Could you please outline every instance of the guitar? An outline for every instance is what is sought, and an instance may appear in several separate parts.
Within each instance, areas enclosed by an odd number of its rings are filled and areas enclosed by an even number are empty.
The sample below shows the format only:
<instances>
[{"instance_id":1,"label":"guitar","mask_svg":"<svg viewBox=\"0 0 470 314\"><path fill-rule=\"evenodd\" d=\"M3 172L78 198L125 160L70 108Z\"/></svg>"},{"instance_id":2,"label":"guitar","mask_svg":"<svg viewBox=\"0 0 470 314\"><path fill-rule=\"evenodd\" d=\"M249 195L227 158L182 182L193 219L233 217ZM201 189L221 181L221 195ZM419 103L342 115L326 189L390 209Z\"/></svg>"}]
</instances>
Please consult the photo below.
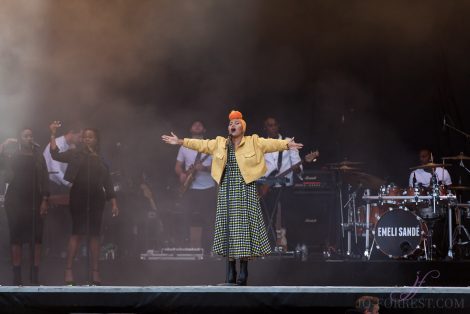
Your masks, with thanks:
<instances>
[{"instance_id":1,"label":"guitar","mask_svg":"<svg viewBox=\"0 0 470 314\"><path fill-rule=\"evenodd\" d=\"M272 175L268 176L267 180L268 182L261 185L258 190L259 195L261 198L265 196L269 191L270 187L274 185L276 181L277 180L279 181L287 175L298 168L304 163L307 163L316 162L316 160L320 155L318 150L316 151L311 152L304 157L304 160L297 163L293 165L292 166L281 173L275 174L273 177ZM269 180L269 178L275 179L273 180Z\"/></svg>"},{"instance_id":2,"label":"guitar","mask_svg":"<svg viewBox=\"0 0 470 314\"><path fill-rule=\"evenodd\" d=\"M186 180L184 182L180 187L179 190L179 197L182 197L189 188L195 179L195 174L196 176L197 171L195 167L195 164L192 164L188 170L186 174L187 174ZM206 155L198 162L202 164L209 156L210 155Z\"/></svg>"}]
</instances>

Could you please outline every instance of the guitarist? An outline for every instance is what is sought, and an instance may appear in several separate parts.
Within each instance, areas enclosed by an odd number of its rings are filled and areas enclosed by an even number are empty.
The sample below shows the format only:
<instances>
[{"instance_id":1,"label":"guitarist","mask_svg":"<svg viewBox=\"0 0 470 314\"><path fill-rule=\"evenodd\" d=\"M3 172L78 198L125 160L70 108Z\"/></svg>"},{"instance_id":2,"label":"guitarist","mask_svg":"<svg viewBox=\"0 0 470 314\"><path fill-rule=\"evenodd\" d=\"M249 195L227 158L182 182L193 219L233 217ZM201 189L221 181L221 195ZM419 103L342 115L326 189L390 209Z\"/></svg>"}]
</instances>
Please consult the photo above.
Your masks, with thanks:
<instances>
[{"instance_id":1,"label":"guitarist","mask_svg":"<svg viewBox=\"0 0 470 314\"><path fill-rule=\"evenodd\" d=\"M176 159L175 170L181 185L180 189L181 205L183 212L182 222L185 245L189 245L190 237L190 230L192 226L199 226L202 233L201 236L201 246L208 255L212 250L213 231L215 218L215 197L216 193L215 186L215 182L212 178L210 173L211 169L212 157L181 146ZM206 131L203 121L195 120L190 127L190 133L192 138L199 139L203 139L205 135ZM188 179L188 177L192 172L192 177ZM189 186L184 187L185 183Z\"/></svg>"},{"instance_id":2,"label":"guitarist","mask_svg":"<svg viewBox=\"0 0 470 314\"><path fill-rule=\"evenodd\" d=\"M275 184L265 196L261 202L264 209L264 216L270 242L272 246L276 246L276 222L278 208L281 207L281 227L285 229L289 219L289 210L294 201L293 196L293 182L295 174L300 174L302 170L302 165L301 165L285 176L286 182ZM269 177L281 173L301 161L298 151L289 150L265 154L265 159L268 170L264 176ZM267 117L264 122L264 130L268 138L281 139L289 139L284 137L279 133L280 126L277 120L272 117ZM290 250L296 244L287 242ZM288 230L286 230L286 236L288 240Z\"/></svg>"}]
</instances>

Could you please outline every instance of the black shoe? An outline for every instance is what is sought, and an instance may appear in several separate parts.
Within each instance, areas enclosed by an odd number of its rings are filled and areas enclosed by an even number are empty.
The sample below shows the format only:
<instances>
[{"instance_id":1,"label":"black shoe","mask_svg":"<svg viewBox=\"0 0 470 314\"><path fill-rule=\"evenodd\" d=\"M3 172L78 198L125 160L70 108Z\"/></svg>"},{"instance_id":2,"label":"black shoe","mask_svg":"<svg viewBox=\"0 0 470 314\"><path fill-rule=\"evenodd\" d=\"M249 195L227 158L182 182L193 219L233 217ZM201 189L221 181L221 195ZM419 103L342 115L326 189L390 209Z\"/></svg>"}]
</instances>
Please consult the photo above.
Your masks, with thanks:
<instances>
[{"instance_id":1,"label":"black shoe","mask_svg":"<svg viewBox=\"0 0 470 314\"><path fill-rule=\"evenodd\" d=\"M235 284L237 280L236 263L235 259L234 261L229 261L228 266L227 272L227 276L226 283L233 284Z\"/></svg>"},{"instance_id":2,"label":"black shoe","mask_svg":"<svg viewBox=\"0 0 470 314\"><path fill-rule=\"evenodd\" d=\"M248 285L247 284L248 274L248 270L247 265L248 267L248 261L244 260L240 260L240 270L239 275L237 281L236 280L237 285L244 286Z\"/></svg>"},{"instance_id":3,"label":"black shoe","mask_svg":"<svg viewBox=\"0 0 470 314\"><path fill-rule=\"evenodd\" d=\"M13 266L13 285L17 286L21 286L22 285L21 272L21 266Z\"/></svg>"},{"instance_id":4,"label":"black shoe","mask_svg":"<svg viewBox=\"0 0 470 314\"><path fill-rule=\"evenodd\" d=\"M38 266L34 266L32 270L31 277L31 284L34 285L39 285L38 275L39 271L39 270Z\"/></svg>"}]
</instances>

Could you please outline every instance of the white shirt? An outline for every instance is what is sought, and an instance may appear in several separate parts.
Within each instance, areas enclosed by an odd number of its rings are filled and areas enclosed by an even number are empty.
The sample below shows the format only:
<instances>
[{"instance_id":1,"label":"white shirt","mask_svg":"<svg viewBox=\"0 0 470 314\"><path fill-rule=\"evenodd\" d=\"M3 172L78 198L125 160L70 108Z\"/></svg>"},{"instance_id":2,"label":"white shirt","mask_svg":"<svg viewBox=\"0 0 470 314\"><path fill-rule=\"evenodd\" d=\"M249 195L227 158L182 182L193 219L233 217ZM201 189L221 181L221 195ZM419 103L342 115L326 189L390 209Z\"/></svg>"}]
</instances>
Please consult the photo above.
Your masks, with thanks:
<instances>
[{"instance_id":1,"label":"white shirt","mask_svg":"<svg viewBox=\"0 0 470 314\"><path fill-rule=\"evenodd\" d=\"M50 154L50 144L48 144L45 149L43 153L47 166L49 172L55 172L49 174L50 180L58 184L58 185L70 187L71 183L63 179L65 172L67 168L67 163L64 163L53 160ZM56 138L56 144L60 152L68 151L67 150L72 147L66 141L64 136L59 136L61 137Z\"/></svg>"},{"instance_id":2,"label":"white shirt","mask_svg":"<svg viewBox=\"0 0 470 314\"><path fill-rule=\"evenodd\" d=\"M428 172L423 169L418 169L411 172L409 179L409 187L413 186L413 180L415 175L416 177L416 184L422 184L422 186L427 187L431 184L432 173ZM443 168L439 167L435 169L435 170L438 183L441 182L445 185L451 185L452 183L451 178L448 171Z\"/></svg>"},{"instance_id":3,"label":"white shirt","mask_svg":"<svg viewBox=\"0 0 470 314\"><path fill-rule=\"evenodd\" d=\"M278 173L281 173L290 168L294 165L301 161L301 159L298 151L292 150L286 150L282 152L282 160L281 167ZM279 152L273 152L271 153L267 153L264 155L266 163L267 169L265 176L269 176L273 171L278 170L278 162ZM293 171L288 174L284 177L288 179L286 186L293 186ZM281 134L277 139L283 139ZM303 170L302 164L299 169ZM277 184L274 186L278 187L281 185ZM286 140L290 140L290 138L285 138Z\"/></svg>"},{"instance_id":4,"label":"white shirt","mask_svg":"<svg viewBox=\"0 0 470 314\"><path fill-rule=\"evenodd\" d=\"M211 188L215 186L215 182L211 176L210 172L206 171L197 171L193 182L190 187L190 189L194 189L199 190ZM181 146L178 152L177 159L178 161L183 163L186 170L190 169L190 166L194 164L195 160L196 160L197 152L188 148ZM210 167L212 162L212 156L207 157L202 164L203 166ZM201 154L200 161L206 156L205 154Z\"/></svg>"}]
</instances>

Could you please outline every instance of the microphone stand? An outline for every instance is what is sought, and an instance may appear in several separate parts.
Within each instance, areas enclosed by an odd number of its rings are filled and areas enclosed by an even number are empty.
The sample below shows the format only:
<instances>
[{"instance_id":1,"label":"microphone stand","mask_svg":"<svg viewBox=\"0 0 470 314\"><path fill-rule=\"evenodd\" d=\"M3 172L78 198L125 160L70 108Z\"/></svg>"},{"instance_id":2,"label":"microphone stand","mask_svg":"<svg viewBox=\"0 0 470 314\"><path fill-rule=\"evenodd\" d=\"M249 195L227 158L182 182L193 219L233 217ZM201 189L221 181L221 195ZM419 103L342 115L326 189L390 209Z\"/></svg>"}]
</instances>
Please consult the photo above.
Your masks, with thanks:
<instances>
[{"instance_id":1,"label":"microphone stand","mask_svg":"<svg viewBox=\"0 0 470 314\"><path fill-rule=\"evenodd\" d=\"M461 158L459 165L461 167L466 171L468 172L466 173L470 173L470 171L465 165L463 162L463 161Z\"/></svg>"},{"instance_id":2,"label":"microphone stand","mask_svg":"<svg viewBox=\"0 0 470 314\"><path fill-rule=\"evenodd\" d=\"M226 266L226 278L225 283L219 285L224 286L234 286L237 284L229 283L229 279L230 257L229 255L230 251L229 247L230 243L230 233L229 235L230 227L229 225L230 221L229 215L230 207L229 197L230 187L230 181L231 180L227 179L226 196L227 211L226 216L225 240L225 244ZM227 161L226 168L228 163L229 145L232 145L231 141L231 137L230 134L227 140ZM225 170L224 176L227 175L227 171ZM235 259L235 263L236 265L236 261Z\"/></svg>"},{"instance_id":3,"label":"microphone stand","mask_svg":"<svg viewBox=\"0 0 470 314\"><path fill-rule=\"evenodd\" d=\"M462 135L468 140L470 140L470 134L467 133L449 124L444 120L444 127L447 127L452 130Z\"/></svg>"}]
</instances>

